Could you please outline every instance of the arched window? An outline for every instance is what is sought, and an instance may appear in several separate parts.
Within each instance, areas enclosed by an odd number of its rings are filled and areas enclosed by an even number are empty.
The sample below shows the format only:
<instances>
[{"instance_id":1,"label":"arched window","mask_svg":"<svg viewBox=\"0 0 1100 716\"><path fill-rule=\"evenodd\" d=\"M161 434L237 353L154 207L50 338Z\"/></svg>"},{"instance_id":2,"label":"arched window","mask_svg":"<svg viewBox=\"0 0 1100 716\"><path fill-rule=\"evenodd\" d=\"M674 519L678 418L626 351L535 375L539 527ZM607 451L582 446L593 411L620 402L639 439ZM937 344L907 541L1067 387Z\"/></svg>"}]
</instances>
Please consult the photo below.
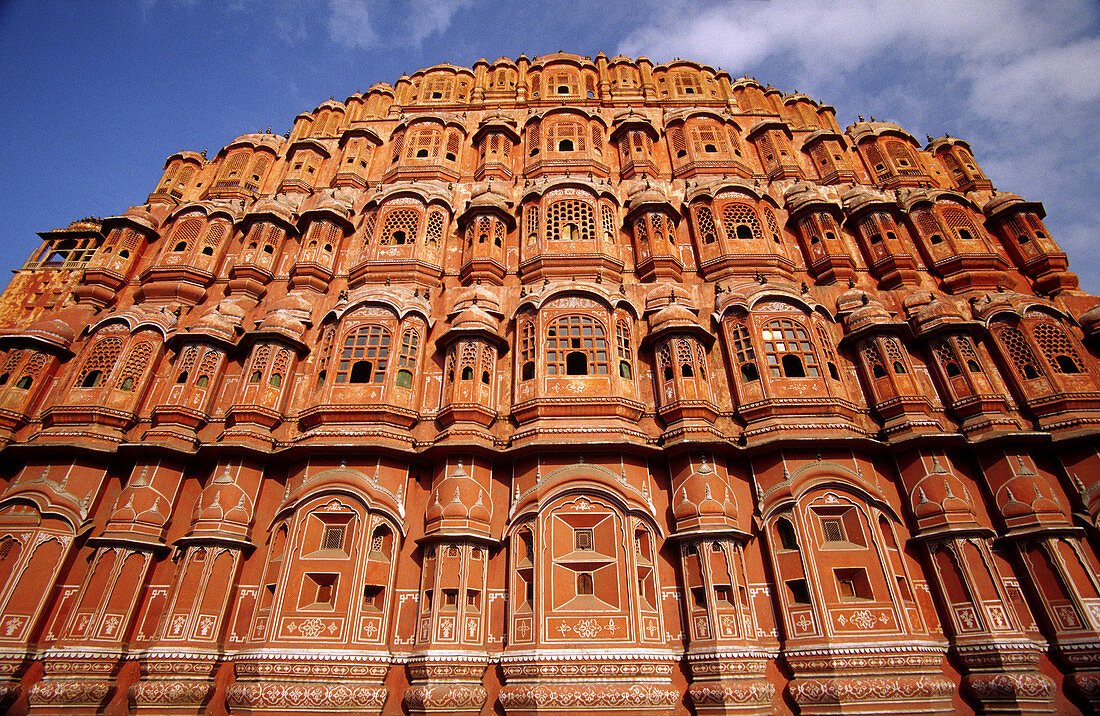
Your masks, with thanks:
<instances>
[{"instance_id":1,"label":"arched window","mask_svg":"<svg viewBox=\"0 0 1100 716\"><path fill-rule=\"evenodd\" d=\"M606 375L608 371L608 361L606 335L604 325L588 315L570 315L557 318L551 325L547 332L547 375Z\"/></svg>"},{"instance_id":2,"label":"arched window","mask_svg":"<svg viewBox=\"0 0 1100 716\"><path fill-rule=\"evenodd\" d=\"M404 388L411 388L415 369L419 342L419 334L414 328L408 328L403 332L401 348L398 358L398 371L395 378L395 385Z\"/></svg>"},{"instance_id":3,"label":"arched window","mask_svg":"<svg viewBox=\"0 0 1100 716\"><path fill-rule=\"evenodd\" d=\"M99 385L104 375L109 374L120 354L123 346L123 339L117 335L100 339L94 346L88 357L85 361L77 378L76 385L82 388L91 388Z\"/></svg>"},{"instance_id":4,"label":"arched window","mask_svg":"<svg viewBox=\"0 0 1100 716\"><path fill-rule=\"evenodd\" d=\"M1017 327L1003 325L995 330L995 334L1009 359L1018 373L1027 380L1038 378L1042 372L1042 368L1034 356L1023 333Z\"/></svg>"},{"instance_id":5,"label":"arched window","mask_svg":"<svg viewBox=\"0 0 1100 716\"><path fill-rule=\"evenodd\" d=\"M416 238L419 225L420 214L417 210L409 208L391 210L387 215L383 226L382 235L379 241L379 245L401 245L414 242Z\"/></svg>"},{"instance_id":6,"label":"arched window","mask_svg":"<svg viewBox=\"0 0 1100 716\"><path fill-rule=\"evenodd\" d=\"M382 384L385 379L385 373L389 355L391 336L386 329L378 325L363 325L346 335L335 379L335 384L358 383Z\"/></svg>"},{"instance_id":7,"label":"arched window","mask_svg":"<svg viewBox=\"0 0 1100 716\"><path fill-rule=\"evenodd\" d=\"M411 130L405 140L405 158L437 159L439 154L442 138L442 130L436 127L430 127Z\"/></svg>"},{"instance_id":8,"label":"arched window","mask_svg":"<svg viewBox=\"0 0 1100 716\"><path fill-rule=\"evenodd\" d=\"M1034 327L1033 333L1039 348L1051 366L1056 372L1064 374L1078 374L1084 371L1082 362L1070 339L1060 327L1049 323L1040 323Z\"/></svg>"},{"instance_id":9,"label":"arched window","mask_svg":"<svg viewBox=\"0 0 1100 716\"><path fill-rule=\"evenodd\" d=\"M184 252L197 239L202 229L204 222L202 218L194 217L186 219L180 223L173 236L173 252Z\"/></svg>"},{"instance_id":10,"label":"arched window","mask_svg":"<svg viewBox=\"0 0 1100 716\"><path fill-rule=\"evenodd\" d=\"M694 213L696 221L696 225L701 239L704 244L711 244L716 242L716 230L713 215L709 207L705 205L699 205L695 209Z\"/></svg>"},{"instance_id":11,"label":"arched window","mask_svg":"<svg viewBox=\"0 0 1100 716\"><path fill-rule=\"evenodd\" d=\"M521 381L527 381L533 379L535 372L535 350L534 329L533 322L528 319L521 322L520 333L520 347Z\"/></svg>"},{"instance_id":12,"label":"arched window","mask_svg":"<svg viewBox=\"0 0 1100 716\"><path fill-rule=\"evenodd\" d=\"M759 374L755 359L754 351L747 328L743 323L733 323L731 333L736 363L738 364L742 380L749 382L755 381L759 378Z\"/></svg>"},{"instance_id":13,"label":"arched window","mask_svg":"<svg viewBox=\"0 0 1100 716\"><path fill-rule=\"evenodd\" d=\"M779 517L776 522L776 531L779 537L782 550L799 550L796 532L791 522L786 517Z\"/></svg>"},{"instance_id":14,"label":"arched window","mask_svg":"<svg viewBox=\"0 0 1100 716\"><path fill-rule=\"evenodd\" d=\"M961 369L954 353L945 340L939 340L932 343L932 349L934 354L948 377L953 377L961 375Z\"/></svg>"},{"instance_id":15,"label":"arched window","mask_svg":"<svg viewBox=\"0 0 1100 716\"><path fill-rule=\"evenodd\" d=\"M632 353L630 335L630 329L625 319L619 319L616 324L616 340L619 359L619 373L620 377L630 379L632 378Z\"/></svg>"},{"instance_id":16,"label":"arched window","mask_svg":"<svg viewBox=\"0 0 1100 716\"><path fill-rule=\"evenodd\" d=\"M154 344L150 341L140 341L130 349L117 383L118 388L125 391L131 391L151 361L154 350Z\"/></svg>"},{"instance_id":17,"label":"arched window","mask_svg":"<svg viewBox=\"0 0 1100 716\"><path fill-rule=\"evenodd\" d=\"M585 126L578 122L560 121L550 126L547 132L547 150L561 152L583 152L586 148Z\"/></svg>"},{"instance_id":18,"label":"arched window","mask_svg":"<svg viewBox=\"0 0 1100 716\"><path fill-rule=\"evenodd\" d=\"M861 345L860 352L868 369L875 379L884 378L887 374L881 355L873 340L867 340Z\"/></svg>"},{"instance_id":19,"label":"arched window","mask_svg":"<svg viewBox=\"0 0 1100 716\"><path fill-rule=\"evenodd\" d=\"M747 239L758 239L763 237L761 226L755 211L750 206L743 204L728 204L723 207L721 215L723 224L728 238Z\"/></svg>"},{"instance_id":20,"label":"arched window","mask_svg":"<svg viewBox=\"0 0 1100 716\"><path fill-rule=\"evenodd\" d=\"M555 202L548 207L546 222L546 235L549 240L586 241L596 239L596 230L595 213L592 205L583 201L570 199Z\"/></svg>"},{"instance_id":21,"label":"arched window","mask_svg":"<svg viewBox=\"0 0 1100 716\"><path fill-rule=\"evenodd\" d=\"M761 337L764 342L764 354L771 377L799 378L804 377L818 377L820 373L815 353L807 332L801 324L789 319L776 319L769 322L761 332Z\"/></svg>"}]
</instances>

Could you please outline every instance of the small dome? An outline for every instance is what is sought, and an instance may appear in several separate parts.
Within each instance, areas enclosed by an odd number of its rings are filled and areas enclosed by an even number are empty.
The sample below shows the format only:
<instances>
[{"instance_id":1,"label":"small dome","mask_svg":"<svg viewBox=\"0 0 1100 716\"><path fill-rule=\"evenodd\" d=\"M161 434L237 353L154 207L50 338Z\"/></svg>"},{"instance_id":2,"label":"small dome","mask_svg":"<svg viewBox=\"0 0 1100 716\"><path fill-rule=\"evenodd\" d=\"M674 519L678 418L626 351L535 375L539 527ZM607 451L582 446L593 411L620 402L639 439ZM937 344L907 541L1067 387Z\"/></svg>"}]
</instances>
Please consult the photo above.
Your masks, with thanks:
<instances>
[{"instance_id":1,"label":"small dome","mask_svg":"<svg viewBox=\"0 0 1100 716\"><path fill-rule=\"evenodd\" d=\"M490 497L485 489L470 475L465 471L463 464L460 460L451 473L441 480L430 495L426 516L429 531L468 531L484 535L489 534L489 524L492 516Z\"/></svg>"}]
</instances>

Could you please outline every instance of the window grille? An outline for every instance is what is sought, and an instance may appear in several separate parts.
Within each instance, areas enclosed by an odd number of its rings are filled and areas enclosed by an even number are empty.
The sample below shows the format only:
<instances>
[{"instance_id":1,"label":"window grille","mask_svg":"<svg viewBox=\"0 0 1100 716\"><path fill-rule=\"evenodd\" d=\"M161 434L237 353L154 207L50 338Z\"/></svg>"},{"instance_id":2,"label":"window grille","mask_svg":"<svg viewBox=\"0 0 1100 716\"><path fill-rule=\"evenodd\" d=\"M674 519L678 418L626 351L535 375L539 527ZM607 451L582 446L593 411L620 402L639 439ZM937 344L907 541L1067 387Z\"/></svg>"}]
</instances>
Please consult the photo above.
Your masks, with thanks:
<instances>
[{"instance_id":1,"label":"window grille","mask_svg":"<svg viewBox=\"0 0 1100 716\"><path fill-rule=\"evenodd\" d=\"M943 217L949 226L954 229L961 239L970 238L977 238L974 226L965 212L959 208L949 207L942 210ZM966 234L961 233L965 230Z\"/></svg>"},{"instance_id":2,"label":"window grille","mask_svg":"<svg viewBox=\"0 0 1100 716\"><path fill-rule=\"evenodd\" d=\"M727 239L757 239L762 238L762 230L755 211L749 206L742 204L726 204L722 210L722 220Z\"/></svg>"},{"instance_id":3,"label":"window grille","mask_svg":"<svg viewBox=\"0 0 1100 716\"><path fill-rule=\"evenodd\" d=\"M716 230L713 215L709 207L704 205L697 206L694 212L698 229L704 244L716 243Z\"/></svg>"},{"instance_id":4,"label":"window grille","mask_svg":"<svg viewBox=\"0 0 1100 716\"><path fill-rule=\"evenodd\" d=\"M673 127L668 129L668 137L674 158L682 158L687 156L687 150L685 138L683 131L680 127Z\"/></svg>"},{"instance_id":5,"label":"window grille","mask_svg":"<svg viewBox=\"0 0 1100 716\"><path fill-rule=\"evenodd\" d=\"M607 347L604 326L590 316L580 315L570 315L557 318L548 330L546 348L548 375L606 375L608 371Z\"/></svg>"},{"instance_id":6,"label":"window grille","mask_svg":"<svg viewBox=\"0 0 1100 716\"><path fill-rule=\"evenodd\" d=\"M392 244L399 245L415 242L419 225L420 214L417 210L409 208L391 210L386 216L381 237L379 241L380 245L388 245Z\"/></svg>"},{"instance_id":7,"label":"window grille","mask_svg":"<svg viewBox=\"0 0 1100 716\"><path fill-rule=\"evenodd\" d=\"M1010 326L1002 326L995 332L1017 372L1026 379L1033 379L1038 377L1042 371L1031 350L1023 333L1017 328Z\"/></svg>"},{"instance_id":8,"label":"window grille","mask_svg":"<svg viewBox=\"0 0 1100 716\"><path fill-rule=\"evenodd\" d=\"M98 385L102 377L109 375L122 350L124 340L120 337L113 336L102 338L96 343L81 369L77 379L77 386L82 387L94 387ZM89 375L95 371L97 377L91 385L87 385Z\"/></svg>"},{"instance_id":9,"label":"window grille","mask_svg":"<svg viewBox=\"0 0 1100 716\"><path fill-rule=\"evenodd\" d=\"M182 248L173 248L173 251L183 251L190 247L194 241L198 238L204 223L203 219L195 217L186 219L181 222L172 239L169 245L175 247L179 247L182 243Z\"/></svg>"},{"instance_id":10,"label":"window grille","mask_svg":"<svg viewBox=\"0 0 1100 716\"><path fill-rule=\"evenodd\" d=\"M603 153L603 133L601 128L594 124L591 127L591 138L593 150L598 154Z\"/></svg>"},{"instance_id":11,"label":"window grille","mask_svg":"<svg viewBox=\"0 0 1100 716\"><path fill-rule=\"evenodd\" d=\"M882 358L877 347L873 341L869 340L862 343L860 351L867 368L875 378L881 378L886 376L887 374Z\"/></svg>"},{"instance_id":12,"label":"window grille","mask_svg":"<svg viewBox=\"0 0 1100 716\"><path fill-rule=\"evenodd\" d=\"M405 149L405 158L437 159L439 153L442 131L437 128L424 128L410 132Z\"/></svg>"},{"instance_id":13,"label":"window grille","mask_svg":"<svg viewBox=\"0 0 1100 716\"><path fill-rule=\"evenodd\" d=\"M594 551L593 529L576 529L574 532L574 547L576 551Z\"/></svg>"},{"instance_id":14,"label":"window grille","mask_svg":"<svg viewBox=\"0 0 1100 716\"><path fill-rule=\"evenodd\" d=\"M827 518L822 520L822 528L824 536L826 542L847 542L842 518Z\"/></svg>"},{"instance_id":15,"label":"window grille","mask_svg":"<svg viewBox=\"0 0 1100 716\"><path fill-rule=\"evenodd\" d=\"M593 208L590 204L582 201L569 199L556 202L548 208L546 223L546 235L549 240L589 241L595 239L596 229Z\"/></svg>"},{"instance_id":16,"label":"window grille","mask_svg":"<svg viewBox=\"0 0 1100 716\"><path fill-rule=\"evenodd\" d=\"M522 380L528 380L534 377L535 344L533 322L526 320L521 324L520 333L520 338L521 370Z\"/></svg>"},{"instance_id":17,"label":"window grille","mask_svg":"<svg viewBox=\"0 0 1100 716\"><path fill-rule=\"evenodd\" d=\"M605 238L610 241L614 240L616 233L616 224L613 209L604 204L601 208L601 218L602 226Z\"/></svg>"},{"instance_id":18,"label":"window grille","mask_svg":"<svg viewBox=\"0 0 1100 716\"><path fill-rule=\"evenodd\" d=\"M428 216L425 233L426 242L430 245L438 245L442 237L444 221L444 214L440 211L431 211ZM411 231L415 232L415 228ZM415 236L414 232L411 236Z\"/></svg>"},{"instance_id":19,"label":"window grille","mask_svg":"<svg viewBox=\"0 0 1100 716\"><path fill-rule=\"evenodd\" d=\"M1039 323L1034 330L1034 335L1040 349L1050 365L1056 372L1068 374L1084 373L1084 366L1071 341L1062 329L1054 325L1046 323Z\"/></svg>"},{"instance_id":20,"label":"window grille","mask_svg":"<svg viewBox=\"0 0 1100 716\"><path fill-rule=\"evenodd\" d=\"M805 329L800 324L788 319L777 319L768 323L761 333L764 344L765 359L772 377L818 377L820 373L812 344Z\"/></svg>"},{"instance_id":21,"label":"window grille","mask_svg":"<svg viewBox=\"0 0 1100 716\"><path fill-rule=\"evenodd\" d=\"M342 550L343 548L345 533L345 525L327 525L324 529L321 546L321 550Z\"/></svg>"},{"instance_id":22,"label":"window grille","mask_svg":"<svg viewBox=\"0 0 1100 716\"><path fill-rule=\"evenodd\" d=\"M344 384L348 382L382 384L385 378L385 372L389 355L390 333L380 325L365 325L348 334L345 339L339 362L335 383ZM364 367L356 369L360 364Z\"/></svg>"}]
</instances>

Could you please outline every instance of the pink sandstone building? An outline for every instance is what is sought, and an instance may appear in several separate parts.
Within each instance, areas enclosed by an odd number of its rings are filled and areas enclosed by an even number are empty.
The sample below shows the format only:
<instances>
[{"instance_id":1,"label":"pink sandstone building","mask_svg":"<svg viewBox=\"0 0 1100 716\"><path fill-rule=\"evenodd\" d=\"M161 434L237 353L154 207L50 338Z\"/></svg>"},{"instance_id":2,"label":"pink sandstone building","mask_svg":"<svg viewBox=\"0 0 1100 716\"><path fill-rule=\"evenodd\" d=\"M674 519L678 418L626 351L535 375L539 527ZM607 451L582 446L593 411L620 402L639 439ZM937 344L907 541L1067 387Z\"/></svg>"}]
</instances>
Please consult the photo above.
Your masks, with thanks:
<instances>
[{"instance_id":1,"label":"pink sandstone building","mask_svg":"<svg viewBox=\"0 0 1100 716\"><path fill-rule=\"evenodd\" d=\"M695 63L554 55L432 67L298 115L289 135L244 134L215 154L174 153L151 195L122 214L49 232L0 298L0 691L11 714L875 714L1078 714L1100 709L1100 299L1083 292L1044 222L1043 205L995 189L963 140L946 136L921 143L900 126L871 119L840 128L830 106Z\"/></svg>"}]
</instances>

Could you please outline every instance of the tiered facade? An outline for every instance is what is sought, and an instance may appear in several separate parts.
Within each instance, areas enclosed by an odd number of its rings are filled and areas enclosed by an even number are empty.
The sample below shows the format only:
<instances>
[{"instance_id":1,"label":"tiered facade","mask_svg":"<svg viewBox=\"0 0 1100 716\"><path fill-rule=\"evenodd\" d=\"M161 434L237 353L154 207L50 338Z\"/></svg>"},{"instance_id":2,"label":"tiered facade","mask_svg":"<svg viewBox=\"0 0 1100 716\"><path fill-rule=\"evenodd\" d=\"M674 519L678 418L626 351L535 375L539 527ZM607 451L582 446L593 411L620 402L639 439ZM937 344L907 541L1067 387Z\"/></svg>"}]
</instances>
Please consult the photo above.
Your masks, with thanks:
<instances>
[{"instance_id":1,"label":"tiered facade","mask_svg":"<svg viewBox=\"0 0 1100 716\"><path fill-rule=\"evenodd\" d=\"M288 136L244 134L212 157L187 150L171 156L147 201L117 216L52 230L0 299L0 661L10 713L53 714L455 714L1082 713L1100 708L1100 588L1096 555L1100 506L1100 300L1083 292L1043 222L1043 206L994 189L963 140L943 136L923 145L897 125L863 119L841 130L830 107L698 64L559 54L427 69L298 115Z\"/></svg>"}]
</instances>

